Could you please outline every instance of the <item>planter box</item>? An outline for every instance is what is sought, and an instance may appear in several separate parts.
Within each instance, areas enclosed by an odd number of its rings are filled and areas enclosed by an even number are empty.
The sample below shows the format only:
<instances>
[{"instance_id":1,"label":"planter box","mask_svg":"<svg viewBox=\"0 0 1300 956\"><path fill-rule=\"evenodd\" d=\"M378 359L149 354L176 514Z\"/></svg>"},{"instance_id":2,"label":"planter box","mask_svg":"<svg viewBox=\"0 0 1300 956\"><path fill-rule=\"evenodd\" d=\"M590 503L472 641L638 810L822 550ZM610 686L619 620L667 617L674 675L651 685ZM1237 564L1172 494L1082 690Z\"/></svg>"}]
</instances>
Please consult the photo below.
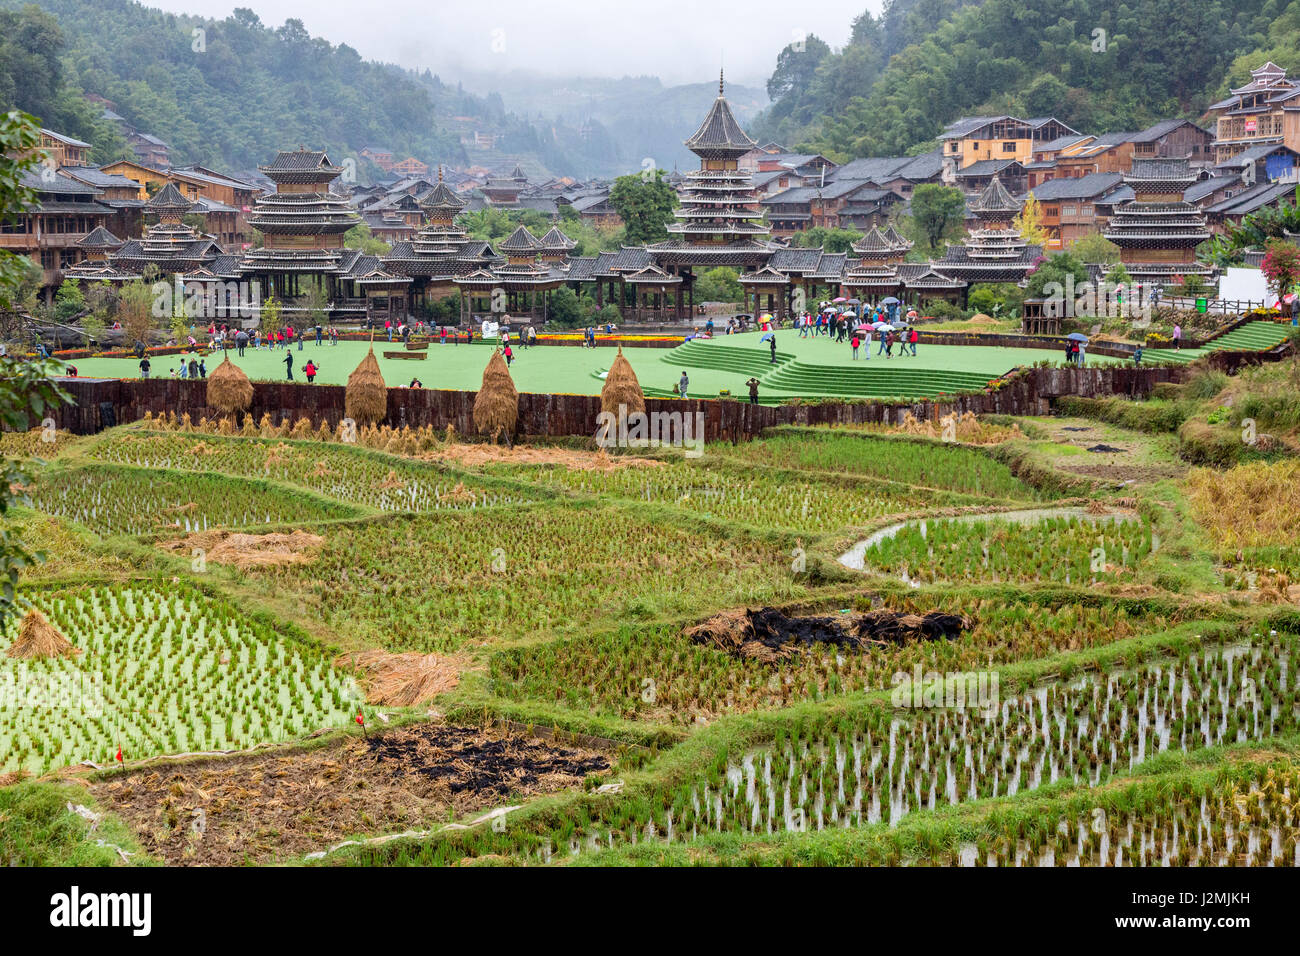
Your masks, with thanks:
<instances>
[{"instance_id":1,"label":"planter box","mask_svg":"<svg viewBox=\"0 0 1300 956\"><path fill-rule=\"evenodd\" d=\"M402 351L398 352L386 351L382 353L384 358L391 359L425 360L428 355L424 352L412 352Z\"/></svg>"}]
</instances>

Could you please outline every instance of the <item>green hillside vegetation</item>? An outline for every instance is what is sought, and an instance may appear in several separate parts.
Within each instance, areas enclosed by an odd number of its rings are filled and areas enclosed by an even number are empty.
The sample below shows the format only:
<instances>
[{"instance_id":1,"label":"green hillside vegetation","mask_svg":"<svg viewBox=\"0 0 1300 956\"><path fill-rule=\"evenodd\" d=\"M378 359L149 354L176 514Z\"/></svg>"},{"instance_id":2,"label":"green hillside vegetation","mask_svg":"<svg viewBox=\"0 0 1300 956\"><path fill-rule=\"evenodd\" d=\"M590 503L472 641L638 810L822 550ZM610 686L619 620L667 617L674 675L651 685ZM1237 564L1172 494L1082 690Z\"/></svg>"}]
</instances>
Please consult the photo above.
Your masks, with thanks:
<instances>
[{"instance_id":1,"label":"green hillside vegetation","mask_svg":"<svg viewBox=\"0 0 1300 956\"><path fill-rule=\"evenodd\" d=\"M768 87L775 103L753 126L757 136L837 157L905 154L930 148L946 123L965 115L1055 116L1072 127L1091 132L1140 129L1163 117L1197 117L1227 83L1240 81L1269 54L1282 65L1295 64L1300 46L1300 8L1273 0L1199 0L1173 5L1150 0L991 0L978 4L941 0L890 0L879 19L866 12L854 21L850 42L838 52L810 37L802 53L786 48Z\"/></svg>"}]
</instances>

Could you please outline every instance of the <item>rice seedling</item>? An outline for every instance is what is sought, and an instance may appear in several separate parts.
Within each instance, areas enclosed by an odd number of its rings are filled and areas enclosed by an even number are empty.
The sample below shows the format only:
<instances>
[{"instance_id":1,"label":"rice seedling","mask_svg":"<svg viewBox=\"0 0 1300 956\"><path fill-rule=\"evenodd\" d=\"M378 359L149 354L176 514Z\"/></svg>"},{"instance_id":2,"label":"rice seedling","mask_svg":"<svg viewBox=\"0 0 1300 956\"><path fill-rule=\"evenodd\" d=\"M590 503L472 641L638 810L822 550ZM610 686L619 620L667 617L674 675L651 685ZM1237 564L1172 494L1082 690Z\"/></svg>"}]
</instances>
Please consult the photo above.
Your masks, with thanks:
<instances>
[{"instance_id":1,"label":"rice seedling","mask_svg":"<svg viewBox=\"0 0 1300 956\"><path fill-rule=\"evenodd\" d=\"M915 670L963 671L1105 644L1167 629L1175 618L1154 612L1133 612L1115 606L1089 607L1074 603L1051 607L1012 605L986 600L951 598L924 603L894 601L904 610L938 609L970 614L977 624L957 640L882 646L863 653L842 652L831 646L814 647L776 665L749 658L737 658L712 647L689 643L678 625L625 626L603 634L500 651L490 660L494 692L511 699L548 701L579 712L590 711L617 717L689 725L732 713L786 706L801 700L822 700L837 695L889 687L893 675Z\"/></svg>"},{"instance_id":2,"label":"rice seedling","mask_svg":"<svg viewBox=\"0 0 1300 956\"><path fill-rule=\"evenodd\" d=\"M910 522L870 544L863 553L863 568L920 583L943 581L1048 581L1078 585L1096 581L1123 580L1158 546L1151 525L1145 520L1126 514L1054 516L1047 512L1022 522L1000 519L995 515L969 519L933 519Z\"/></svg>"},{"instance_id":3,"label":"rice seedling","mask_svg":"<svg viewBox=\"0 0 1300 956\"><path fill-rule=\"evenodd\" d=\"M227 603L181 588L95 586L70 590L39 591L28 595L38 611L75 649L77 654L10 657L8 639L0 659L0 682L11 705L0 710L0 771L23 770L37 775L84 759L110 764L119 745L128 760L164 753L243 748L259 742L282 740L326 727L347 725L361 699L351 678L335 669L322 651L289 643L268 626L244 619Z\"/></svg>"},{"instance_id":4,"label":"rice seedling","mask_svg":"<svg viewBox=\"0 0 1300 956\"><path fill-rule=\"evenodd\" d=\"M492 466L489 473L581 495L669 505L695 514L754 526L787 529L813 534L838 528L864 525L883 515L918 511L933 507L985 503L985 499L948 492L919 492L903 486L877 484L848 476L830 479L769 468L748 468L698 461L674 460L655 468L580 471L562 467L527 465Z\"/></svg>"},{"instance_id":5,"label":"rice seedling","mask_svg":"<svg viewBox=\"0 0 1300 956\"><path fill-rule=\"evenodd\" d=\"M620 508L549 504L531 507L395 518L385 522L331 527L325 546L307 573L292 567L255 569L248 574L274 590L294 594L333 629L392 650L451 651L469 642L491 642L497 634L522 635L563 625L575 629L602 619L644 619L660 614L693 612L715 600L781 600L804 592L791 575L788 554L776 544L637 516Z\"/></svg>"},{"instance_id":6,"label":"rice seedling","mask_svg":"<svg viewBox=\"0 0 1300 956\"><path fill-rule=\"evenodd\" d=\"M437 467L380 456L350 445L203 436L175 433L128 434L96 446L91 454L98 460L147 468L201 471L260 478L300 486L333 499L383 511L430 511L470 509L525 502L529 496Z\"/></svg>"},{"instance_id":7,"label":"rice seedling","mask_svg":"<svg viewBox=\"0 0 1300 956\"><path fill-rule=\"evenodd\" d=\"M301 524L325 519L355 517L360 512L348 506L259 482L237 480L218 475L150 470L110 465L93 465L68 470L46 471L39 475L29 495L33 509L79 524L99 534L146 535L170 531L194 532L220 527L245 527L270 524Z\"/></svg>"},{"instance_id":8,"label":"rice seedling","mask_svg":"<svg viewBox=\"0 0 1300 956\"><path fill-rule=\"evenodd\" d=\"M540 837L539 857L551 852L582 853L593 834L599 846L626 846L640 841L689 842L708 832L764 835L898 824L908 815L995 797L1014 797L1057 782L1088 789L1134 770L1162 753L1187 753L1221 745L1259 742L1300 729L1295 673L1300 663L1300 639L1287 636L1186 649L1176 658L1152 661L1133 669L1052 682L1012 696L986 695L954 682L916 687L923 700L913 706L911 689L900 696L901 708L870 707L856 712L826 711L777 726L772 744L737 753L719 750L707 770L692 780L643 791L580 820L569 819ZM974 859L983 859L990 848L984 846Z\"/></svg>"},{"instance_id":9,"label":"rice seedling","mask_svg":"<svg viewBox=\"0 0 1300 956\"><path fill-rule=\"evenodd\" d=\"M1018 500L1035 500L1043 495L1013 475L1007 465L973 449L947 444L886 439L837 429L802 428L778 431L774 434L754 441L720 449L721 454L755 463L791 469L840 472L873 477L915 486Z\"/></svg>"}]
</instances>

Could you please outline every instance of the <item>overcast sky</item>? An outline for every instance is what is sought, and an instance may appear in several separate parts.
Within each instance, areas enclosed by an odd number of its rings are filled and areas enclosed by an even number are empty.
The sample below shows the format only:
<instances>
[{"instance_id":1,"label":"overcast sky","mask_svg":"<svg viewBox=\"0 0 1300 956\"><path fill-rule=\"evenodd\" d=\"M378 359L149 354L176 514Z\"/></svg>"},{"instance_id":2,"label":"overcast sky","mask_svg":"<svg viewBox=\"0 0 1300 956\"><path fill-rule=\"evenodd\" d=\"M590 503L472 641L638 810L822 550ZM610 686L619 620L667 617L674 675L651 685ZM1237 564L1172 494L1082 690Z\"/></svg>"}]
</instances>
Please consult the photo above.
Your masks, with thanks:
<instances>
[{"instance_id":1,"label":"overcast sky","mask_svg":"<svg viewBox=\"0 0 1300 956\"><path fill-rule=\"evenodd\" d=\"M853 18L868 8L878 13L884 0L819 0L815 3L773 0L527 0L311 0L144 0L144 4L174 11L224 19L235 7L251 7L266 25L278 27L290 16L301 19L310 33L357 49L364 57L429 70L453 80L459 70L531 69L572 76L658 75L667 85L699 81L716 75L720 59L735 81L759 85L771 74L777 53L799 33L812 33L838 48L847 40Z\"/></svg>"}]
</instances>

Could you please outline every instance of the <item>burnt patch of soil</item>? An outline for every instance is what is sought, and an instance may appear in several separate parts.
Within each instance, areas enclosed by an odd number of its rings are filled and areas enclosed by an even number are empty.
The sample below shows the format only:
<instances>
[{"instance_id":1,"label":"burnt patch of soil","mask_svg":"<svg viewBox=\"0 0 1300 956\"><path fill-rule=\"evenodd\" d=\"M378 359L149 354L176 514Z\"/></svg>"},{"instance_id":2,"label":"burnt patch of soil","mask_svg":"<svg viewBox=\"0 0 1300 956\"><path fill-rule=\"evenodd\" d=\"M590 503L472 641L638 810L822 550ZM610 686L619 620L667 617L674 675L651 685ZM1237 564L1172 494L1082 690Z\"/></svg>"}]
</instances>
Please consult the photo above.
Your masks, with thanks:
<instances>
[{"instance_id":1,"label":"burnt patch of soil","mask_svg":"<svg viewBox=\"0 0 1300 956\"><path fill-rule=\"evenodd\" d=\"M1093 453L1125 453L1127 449L1100 443L1086 448L1086 451Z\"/></svg>"},{"instance_id":2,"label":"burnt patch of soil","mask_svg":"<svg viewBox=\"0 0 1300 956\"><path fill-rule=\"evenodd\" d=\"M346 739L311 750L290 753L278 751L188 762L120 774L89 784L96 798L132 826L147 852L173 865L235 865L247 862L265 862L319 850L358 834L380 834L445 824L450 813L461 816L499 805L507 797L525 797L579 786L587 775L610 769L609 757L598 751L550 743L534 737L426 723Z\"/></svg>"},{"instance_id":3,"label":"burnt patch of soil","mask_svg":"<svg viewBox=\"0 0 1300 956\"><path fill-rule=\"evenodd\" d=\"M829 616L788 616L775 608L765 607L760 609L738 609L725 611L687 630L686 635L693 643L714 646L735 656L777 662L819 644L850 650L861 650L868 647L956 638L974 625L968 617L936 610L918 614L879 609L863 613Z\"/></svg>"}]
</instances>

